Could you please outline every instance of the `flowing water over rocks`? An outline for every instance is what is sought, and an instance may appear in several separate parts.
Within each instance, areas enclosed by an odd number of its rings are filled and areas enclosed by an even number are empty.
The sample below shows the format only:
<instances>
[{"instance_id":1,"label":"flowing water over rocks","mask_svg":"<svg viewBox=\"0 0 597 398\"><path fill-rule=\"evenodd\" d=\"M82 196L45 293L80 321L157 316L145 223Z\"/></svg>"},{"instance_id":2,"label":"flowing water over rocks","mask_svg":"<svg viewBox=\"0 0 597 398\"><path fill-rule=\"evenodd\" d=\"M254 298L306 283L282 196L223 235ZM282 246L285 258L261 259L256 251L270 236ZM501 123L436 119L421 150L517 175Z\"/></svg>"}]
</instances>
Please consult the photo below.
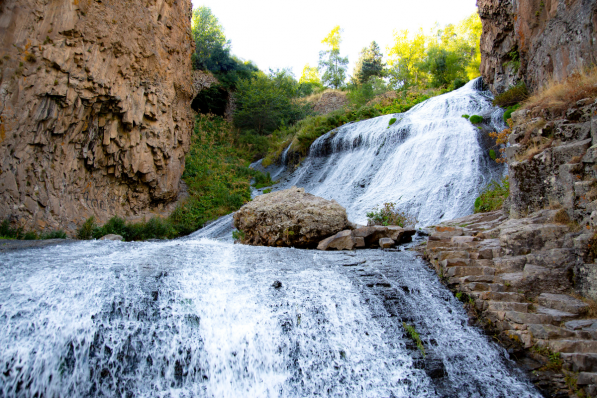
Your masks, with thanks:
<instances>
[{"instance_id":1,"label":"flowing water over rocks","mask_svg":"<svg viewBox=\"0 0 597 398\"><path fill-rule=\"evenodd\" d=\"M438 222L468 215L472 212L475 199L488 183L503 176L506 167L498 164L489 157L489 131L501 131L505 126L502 119L503 110L491 105L492 94L483 90L481 79L477 79L458 90L430 99L403 114L387 115L343 126L320 137L312 144L308 156L297 170L289 174L285 166L275 165L268 168L273 178L282 180L274 189L285 189L293 186L304 187L307 192L328 199L334 199L346 208L350 221L362 224L366 222L365 213L385 202L395 202L399 207L417 217L420 226L427 226ZM462 118L464 114L484 116L484 121L479 127ZM389 127L391 118L397 118L396 122ZM286 151L282 157L282 164L286 161Z\"/></svg>"},{"instance_id":2,"label":"flowing water over rocks","mask_svg":"<svg viewBox=\"0 0 597 398\"><path fill-rule=\"evenodd\" d=\"M184 239L149 243L87 242L0 254L0 397L112 397L448 397L536 397L540 396L511 366L501 349L470 325L461 304L440 283L432 270L412 253L364 250L359 252L328 252L243 246L202 238L197 235ZM427 354L423 355L402 328L402 321L417 327Z\"/></svg>"}]
</instances>

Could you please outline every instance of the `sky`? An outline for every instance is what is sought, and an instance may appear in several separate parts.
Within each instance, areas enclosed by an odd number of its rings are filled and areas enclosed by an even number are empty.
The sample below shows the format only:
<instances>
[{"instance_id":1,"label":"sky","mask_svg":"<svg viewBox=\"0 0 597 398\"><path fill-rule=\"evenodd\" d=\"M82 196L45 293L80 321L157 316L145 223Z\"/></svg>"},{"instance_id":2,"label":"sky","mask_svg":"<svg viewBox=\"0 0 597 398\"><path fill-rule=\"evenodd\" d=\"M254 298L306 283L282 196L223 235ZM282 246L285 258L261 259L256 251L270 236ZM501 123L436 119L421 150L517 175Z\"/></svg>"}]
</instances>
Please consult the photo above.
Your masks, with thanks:
<instances>
[{"instance_id":1,"label":"sky","mask_svg":"<svg viewBox=\"0 0 597 398\"><path fill-rule=\"evenodd\" d=\"M476 11L476 0L370 0L366 1L342 0L303 0L299 2L286 0L192 0L193 7L208 6L224 28L227 39L231 41L233 54L245 60L251 60L262 70L282 68L291 68L297 78L300 78L304 65L317 66L319 51L326 49L321 41L337 24L343 29L342 40L340 47L341 56L349 56L349 74L350 74L362 48L368 46L375 39L383 53L387 55L387 46L392 45L393 31L407 29L412 32L422 26L427 34L436 22L442 25L458 22Z\"/></svg>"}]
</instances>

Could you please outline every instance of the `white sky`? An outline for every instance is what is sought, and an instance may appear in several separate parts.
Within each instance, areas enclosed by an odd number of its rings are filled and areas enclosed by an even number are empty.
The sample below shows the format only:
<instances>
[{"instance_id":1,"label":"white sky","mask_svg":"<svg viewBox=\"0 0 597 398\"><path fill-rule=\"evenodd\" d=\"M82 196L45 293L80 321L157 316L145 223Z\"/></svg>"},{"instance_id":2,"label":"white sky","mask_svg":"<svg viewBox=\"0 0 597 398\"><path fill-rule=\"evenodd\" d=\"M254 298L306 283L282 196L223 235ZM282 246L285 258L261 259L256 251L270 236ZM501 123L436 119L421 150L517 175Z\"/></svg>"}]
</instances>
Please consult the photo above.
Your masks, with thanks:
<instances>
[{"instance_id":1,"label":"white sky","mask_svg":"<svg viewBox=\"0 0 597 398\"><path fill-rule=\"evenodd\" d=\"M246 60L251 60L262 70L291 67L298 80L305 64L317 67L319 51L325 49L320 41L338 24L343 29L341 49L341 56L348 56L350 63L348 72L351 73L361 49L375 39L383 53L387 54L386 47L392 44L393 31L405 29L412 31L422 26L427 34L436 22L442 25L458 22L476 11L476 0L342 0L304 0L297 2L278 0L192 0L193 7L204 5L209 6L224 28L227 39L232 42L232 54Z\"/></svg>"}]
</instances>

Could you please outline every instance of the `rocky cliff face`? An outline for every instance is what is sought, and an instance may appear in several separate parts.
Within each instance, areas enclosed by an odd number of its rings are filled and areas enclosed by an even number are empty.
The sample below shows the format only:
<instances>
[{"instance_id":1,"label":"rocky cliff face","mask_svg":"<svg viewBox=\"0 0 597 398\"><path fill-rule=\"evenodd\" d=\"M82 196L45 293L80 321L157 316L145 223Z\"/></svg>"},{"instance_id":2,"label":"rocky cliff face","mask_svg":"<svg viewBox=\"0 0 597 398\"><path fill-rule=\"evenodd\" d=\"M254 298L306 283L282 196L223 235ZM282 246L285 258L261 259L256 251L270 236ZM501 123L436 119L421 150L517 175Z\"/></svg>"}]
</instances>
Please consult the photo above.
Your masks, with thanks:
<instances>
[{"instance_id":1,"label":"rocky cliff face","mask_svg":"<svg viewBox=\"0 0 597 398\"><path fill-rule=\"evenodd\" d=\"M597 63L597 1L593 0L477 0L479 13L483 23L483 32L481 40L481 49L482 55L481 72L484 79L495 93L500 93L523 80L532 91L544 85L551 77L560 81L581 68Z\"/></svg>"},{"instance_id":2,"label":"rocky cliff face","mask_svg":"<svg viewBox=\"0 0 597 398\"><path fill-rule=\"evenodd\" d=\"M193 120L190 105L193 93L191 58L193 47L190 28L191 0L159 0L116 2L104 2L88 0L3 0L0 5L0 219L12 215L22 225L39 229L60 227L72 229L85 218L94 215L101 221L116 214L129 217L158 209L177 198Z\"/></svg>"}]
</instances>

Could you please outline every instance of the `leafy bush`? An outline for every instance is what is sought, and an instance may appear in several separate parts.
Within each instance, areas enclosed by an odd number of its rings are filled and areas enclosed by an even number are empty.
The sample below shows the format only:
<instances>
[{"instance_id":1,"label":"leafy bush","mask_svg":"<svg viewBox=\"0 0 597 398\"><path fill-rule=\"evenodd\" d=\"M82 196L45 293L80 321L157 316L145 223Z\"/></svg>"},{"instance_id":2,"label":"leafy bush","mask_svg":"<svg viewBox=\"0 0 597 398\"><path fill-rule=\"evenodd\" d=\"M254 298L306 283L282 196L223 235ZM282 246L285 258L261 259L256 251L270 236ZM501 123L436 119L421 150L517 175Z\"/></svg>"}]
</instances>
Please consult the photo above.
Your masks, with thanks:
<instances>
[{"instance_id":1,"label":"leafy bush","mask_svg":"<svg viewBox=\"0 0 597 398\"><path fill-rule=\"evenodd\" d=\"M473 115L469 117L469 121L473 124L478 124L482 122L483 122L483 117L478 115Z\"/></svg>"},{"instance_id":2,"label":"leafy bush","mask_svg":"<svg viewBox=\"0 0 597 398\"><path fill-rule=\"evenodd\" d=\"M468 114L464 114L463 116L462 114L462 117L468 120L470 117Z\"/></svg>"},{"instance_id":3,"label":"leafy bush","mask_svg":"<svg viewBox=\"0 0 597 398\"><path fill-rule=\"evenodd\" d=\"M385 226L392 225L396 225L402 227L413 227L417 224L417 219L402 211L396 208L396 203L384 203L381 208L377 207L370 212L366 214L368 221L368 225L381 225Z\"/></svg>"},{"instance_id":4,"label":"leafy bush","mask_svg":"<svg viewBox=\"0 0 597 398\"><path fill-rule=\"evenodd\" d=\"M388 125L388 128L394 124L397 120L396 118L391 118Z\"/></svg>"},{"instance_id":5,"label":"leafy bush","mask_svg":"<svg viewBox=\"0 0 597 398\"><path fill-rule=\"evenodd\" d=\"M67 239L67 237L66 233L62 230L55 230L51 231L45 232L40 235L40 239L44 240L49 239Z\"/></svg>"},{"instance_id":6,"label":"leafy bush","mask_svg":"<svg viewBox=\"0 0 597 398\"><path fill-rule=\"evenodd\" d=\"M270 186L276 183L275 181L272 181L271 176L269 172L265 173L259 172L261 171L256 171L254 187L257 189L259 189Z\"/></svg>"},{"instance_id":7,"label":"leafy bush","mask_svg":"<svg viewBox=\"0 0 597 398\"><path fill-rule=\"evenodd\" d=\"M489 155L492 160L496 160L497 159L497 155L495 151L496 150L491 149L490 151L489 149Z\"/></svg>"},{"instance_id":8,"label":"leafy bush","mask_svg":"<svg viewBox=\"0 0 597 398\"><path fill-rule=\"evenodd\" d=\"M484 189L479 197L475 200L474 207L475 213L489 212L501 209L503 202L509 197L509 182L508 177L504 177L500 182L493 181Z\"/></svg>"},{"instance_id":9,"label":"leafy bush","mask_svg":"<svg viewBox=\"0 0 597 398\"><path fill-rule=\"evenodd\" d=\"M25 233L22 227L11 227L9 219L5 219L0 225L0 237L7 239L23 239Z\"/></svg>"},{"instance_id":10,"label":"leafy bush","mask_svg":"<svg viewBox=\"0 0 597 398\"><path fill-rule=\"evenodd\" d=\"M88 240L93 238L93 233L94 231L97 227L94 216L91 216L80 226L77 232L77 238L83 240Z\"/></svg>"},{"instance_id":11,"label":"leafy bush","mask_svg":"<svg viewBox=\"0 0 597 398\"><path fill-rule=\"evenodd\" d=\"M504 122L507 123L509 119L510 119L513 112L517 110L521 107L521 104L517 104L512 106L507 107L503 117Z\"/></svg>"},{"instance_id":12,"label":"leafy bush","mask_svg":"<svg viewBox=\"0 0 597 398\"><path fill-rule=\"evenodd\" d=\"M270 188L266 189L263 191L263 194L267 194L272 192L272 189Z\"/></svg>"},{"instance_id":13,"label":"leafy bush","mask_svg":"<svg viewBox=\"0 0 597 398\"><path fill-rule=\"evenodd\" d=\"M503 108L515 105L526 100L529 96L529 93L525 83L523 82L509 89L503 93L496 96L493 101L493 105L503 107Z\"/></svg>"},{"instance_id":14,"label":"leafy bush","mask_svg":"<svg viewBox=\"0 0 597 398\"><path fill-rule=\"evenodd\" d=\"M241 242L245 239L245 235L244 231L239 230L235 230L232 232L232 236L235 242Z\"/></svg>"},{"instance_id":15,"label":"leafy bush","mask_svg":"<svg viewBox=\"0 0 597 398\"><path fill-rule=\"evenodd\" d=\"M29 231L25 233L23 237L24 240L35 240L39 239L37 232L33 231Z\"/></svg>"}]
</instances>

